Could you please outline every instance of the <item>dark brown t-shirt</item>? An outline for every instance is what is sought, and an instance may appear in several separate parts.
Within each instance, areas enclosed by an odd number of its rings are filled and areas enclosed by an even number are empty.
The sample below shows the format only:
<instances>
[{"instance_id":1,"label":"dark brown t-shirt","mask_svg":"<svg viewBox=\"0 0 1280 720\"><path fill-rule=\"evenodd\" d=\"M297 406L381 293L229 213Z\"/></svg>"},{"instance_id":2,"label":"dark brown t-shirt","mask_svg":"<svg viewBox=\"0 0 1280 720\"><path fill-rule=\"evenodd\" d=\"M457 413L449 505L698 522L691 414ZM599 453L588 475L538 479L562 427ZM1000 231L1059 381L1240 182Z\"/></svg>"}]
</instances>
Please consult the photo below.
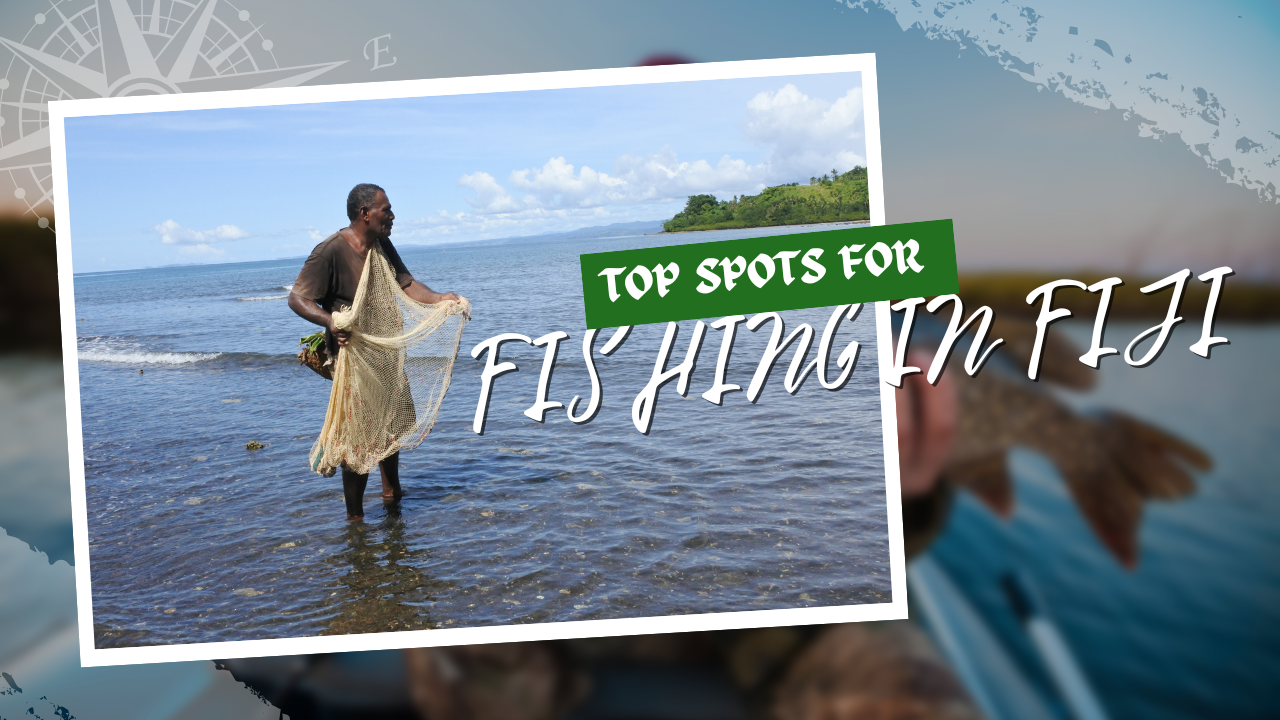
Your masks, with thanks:
<instances>
[{"instance_id":1,"label":"dark brown t-shirt","mask_svg":"<svg viewBox=\"0 0 1280 720\"><path fill-rule=\"evenodd\" d=\"M305 299L316 302L326 311L345 310L352 305L364 267L365 257L356 252L340 234L336 232L317 245L305 262L291 291ZM379 240L381 249L396 274L396 280L401 287L407 287L414 279L390 241L384 238ZM327 328L325 332L326 349L335 353L337 345Z\"/></svg>"},{"instance_id":2,"label":"dark brown t-shirt","mask_svg":"<svg viewBox=\"0 0 1280 720\"><path fill-rule=\"evenodd\" d=\"M350 307L357 291L365 260L339 233L335 233L319 243L305 262L291 291L305 299L313 301L329 312ZM408 287L414 279L390 241L384 238L379 240L381 249L396 274L396 280L401 287Z\"/></svg>"}]
</instances>

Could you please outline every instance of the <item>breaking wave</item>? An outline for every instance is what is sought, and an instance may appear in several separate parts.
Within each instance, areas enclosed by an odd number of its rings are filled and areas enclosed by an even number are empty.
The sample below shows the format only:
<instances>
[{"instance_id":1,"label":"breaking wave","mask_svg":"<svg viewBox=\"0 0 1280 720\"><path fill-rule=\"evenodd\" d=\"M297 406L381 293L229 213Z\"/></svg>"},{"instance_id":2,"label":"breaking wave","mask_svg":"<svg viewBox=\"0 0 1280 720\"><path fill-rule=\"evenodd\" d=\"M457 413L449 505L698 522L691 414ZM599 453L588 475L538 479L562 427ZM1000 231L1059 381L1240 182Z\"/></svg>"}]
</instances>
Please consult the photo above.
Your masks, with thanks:
<instances>
[{"instance_id":1,"label":"breaking wave","mask_svg":"<svg viewBox=\"0 0 1280 720\"><path fill-rule=\"evenodd\" d=\"M209 360L219 357L223 353L194 353L133 351L102 349L94 349L86 350L82 349L78 353L78 358L82 361L107 362L134 364L157 364L176 365L200 362Z\"/></svg>"},{"instance_id":2,"label":"breaking wave","mask_svg":"<svg viewBox=\"0 0 1280 720\"><path fill-rule=\"evenodd\" d=\"M223 353L173 352L152 350L138 344L103 338L90 338L79 342L77 356L80 361L102 362L132 364L147 364L180 365L207 361L219 357Z\"/></svg>"}]
</instances>

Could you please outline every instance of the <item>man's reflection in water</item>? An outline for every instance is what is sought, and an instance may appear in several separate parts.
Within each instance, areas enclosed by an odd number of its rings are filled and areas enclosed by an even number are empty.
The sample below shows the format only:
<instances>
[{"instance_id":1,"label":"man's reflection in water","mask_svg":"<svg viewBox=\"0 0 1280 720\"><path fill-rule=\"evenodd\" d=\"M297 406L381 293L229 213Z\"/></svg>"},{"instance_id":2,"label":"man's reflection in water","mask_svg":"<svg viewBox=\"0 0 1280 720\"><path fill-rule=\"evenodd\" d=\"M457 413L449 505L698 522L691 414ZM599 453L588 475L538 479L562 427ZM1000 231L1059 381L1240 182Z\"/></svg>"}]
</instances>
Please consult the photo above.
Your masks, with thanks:
<instances>
[{"instance_id":1,"label":"man's reflection in water","mask_svg":"<svg viewBox=\"0 0 1280 720\"><path fill-rule=\"evenodd\" d=\"M425 605L433 601L432 591L445 588L446 584L432 580L418 569L427 560L428 550L412 550L405 545L405 530L399 502L386 505L386 516L379 523L354 523L347 526L345 536L349 549L332 557L328 561L349 567L348 572L338 581L347 588L339 613L321 634L328 635L430 629L436 628L427 616Z\"/></svg>"}]
</instances>

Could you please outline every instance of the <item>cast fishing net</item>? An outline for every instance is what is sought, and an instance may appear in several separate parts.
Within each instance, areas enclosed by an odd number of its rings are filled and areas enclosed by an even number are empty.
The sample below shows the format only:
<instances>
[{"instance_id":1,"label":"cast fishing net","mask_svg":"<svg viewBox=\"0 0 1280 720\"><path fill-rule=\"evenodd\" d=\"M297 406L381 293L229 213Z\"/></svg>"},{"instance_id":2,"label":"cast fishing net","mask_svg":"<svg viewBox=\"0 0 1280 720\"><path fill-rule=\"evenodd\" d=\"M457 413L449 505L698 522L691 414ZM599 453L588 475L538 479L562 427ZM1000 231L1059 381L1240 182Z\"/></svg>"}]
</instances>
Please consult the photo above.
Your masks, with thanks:
<instances>
[{"instance_id":1,"label":"cast fishing net","mask_svg":"<svg viewBox=\"0 0 1280 720\"><path fill-rule=\"evenodd\" d=\"M357 473L366 473L392 453L418 446L434 426L440 405L447 390L465 322L471 309L466 299L424 305L410 298L397 283L395 273L376 243L368 253L351 309L333 313L335 328L351 332L348 344L339 348L333 369L333 385L323 428L309 455L312 470L330 477L344 464Z\"/></svg>"}]
</instances>

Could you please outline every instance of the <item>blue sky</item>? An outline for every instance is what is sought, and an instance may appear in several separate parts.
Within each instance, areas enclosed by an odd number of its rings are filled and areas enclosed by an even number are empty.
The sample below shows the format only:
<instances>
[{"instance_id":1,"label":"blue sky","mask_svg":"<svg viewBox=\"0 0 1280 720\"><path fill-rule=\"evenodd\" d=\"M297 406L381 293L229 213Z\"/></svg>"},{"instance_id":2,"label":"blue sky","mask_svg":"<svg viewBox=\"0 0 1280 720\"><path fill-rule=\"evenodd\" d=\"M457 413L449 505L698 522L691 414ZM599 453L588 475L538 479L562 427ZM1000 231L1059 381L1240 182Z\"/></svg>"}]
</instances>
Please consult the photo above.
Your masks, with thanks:
<instances>
[{"instance_id":1,"label":"blue sky","mask_svg":"<svg viewBox=\"0 0 1280 720\"><path fill-rule=\"evenodd\" d=\"M679 83L80 118L66 121L73 257L76 272L122 269L186 262L231 262L305 255L317 241L345 224L345 195L356 182L374 182L387 188L397 219L394 239L401 244L423 244L536 234L618 222L669 218L691 193L710 192L726 197L866 163L859 74L837 74Z\"/></svg>"}]
</instances>

